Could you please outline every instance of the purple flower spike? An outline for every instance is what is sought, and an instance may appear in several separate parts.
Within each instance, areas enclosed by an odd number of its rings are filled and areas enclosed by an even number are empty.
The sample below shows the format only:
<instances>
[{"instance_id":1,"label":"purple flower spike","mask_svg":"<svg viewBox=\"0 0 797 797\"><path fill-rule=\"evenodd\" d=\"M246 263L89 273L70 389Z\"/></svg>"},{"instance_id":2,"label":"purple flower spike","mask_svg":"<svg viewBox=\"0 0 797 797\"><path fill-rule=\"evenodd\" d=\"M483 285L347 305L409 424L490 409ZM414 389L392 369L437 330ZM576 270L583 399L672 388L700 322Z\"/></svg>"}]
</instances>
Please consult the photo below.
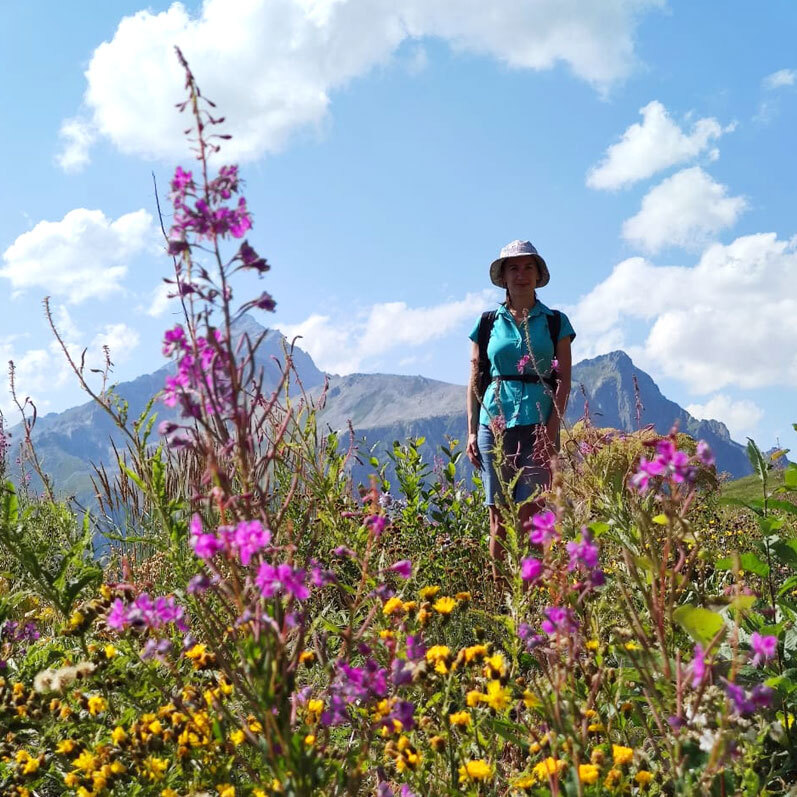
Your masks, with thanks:
<instances>
[{"instance_id":1,"label":"purple flower spike","mask_svg":"<svg viewBox=\"0 0 797 797\"><path fill-rule=\"evenodd\" d=\"M371 531L376 538L379 538L384 531L387 525L387 518L382 515L370 515L365 519L364 523Z\"/></svg>"},{"instance_id":2,"label":"purple flower spike","mask_svg":"<svg viewBox=\"0 0 797 797\"><path fill-rule=\"evenodd\" d=\"M571 609L560 607L550 607L545 610L546 619L541 624L542 629L550 636L557 634L568 634L575 633L578 629L578 624Z\"/></svg>"},{"instance_id":3,"label":"purple flower spike","mask_svg":"<svg viewBox=\"0 0 797 797\"><path fill-rule=\"evenodd\" d=\"M597 545L593 543L588 529L582 527L582 541L578 543L574 542L568 542L566 546L570 559L567 569L570 572L578 568L590 571L597 567L599 550Z\"/></svg>"},{"instance_id":4,"label":"purple flower spike","mask_svg":"<svg viewBox=\"0 0 797 797\"><path fill-rule=\"evenodd\" d=\"M420 634L416 635L408 635L406 641L407 655L410 660L415 661L423 659L426 653L426 647Z\"/></svg>"},{"instance_id":5,"label":"purple flower spike","mask_svg":"<svg viewBox=\"0 0 797 797\"><path fill-rule=\"evenodd\" d=\"M697 445L696 455L699 461L705 466L710 467L715 465L715 457L709 446L705 441L701 440Z\"/></svg>"},{"instance_id":6,"label":"purple flower spike","mask_svg":"<svg viewBox=\"0 0 797 797\"><path fill-rule=\"evenodd\" d=\"M305 600L310 596L310 589L305 585L306 573L301 569L295 569L288 564L281 564L275 567L265 562L260 565L254 581L261 590L263 597L269 598L280 592L293 596L298 600Z\"/></svg>"},{"instance_id":7,"label":"purple flower spike","mask_svg":"<svg viewBox=\"0 0 797 797\"><path fill-rule=\"evenodd\" d=\"M751 637L751 647L754 654L751 662L752 666L757 667L763 662L774 657L777 652L777 637L772 635L764 636L755 631Z\"/></svg>"},{"instance_id":8,"label":"purple flower spike","mask_svg":"<svg viewBox=\"0 0 797 797\"><path fill-rule=\"evenodd\" d=\"M533 557L527 557L522 560L521 567L521 576L523 580L532 583L538 580L541 576L543 572L543 563L539 560Z\"/></svg>"},{"instance_id":9,"label":"purple flower spike","mask_svg":"<svg viewBox=\"0 0 797 797\"><path fill-rule=\"evenodd\" d=\"M555 530L556 517L553 512L547 510L533 516L530 521L526 524L526 529L530 524L531 528L529 539L531 544L540 545L547 548L551 543L560 538L559 533Z\"/></svg>"},{"instance_id":10,"label":"purple flower spike","mask_svg":"<svg viewBox=\"0 0 797 797\"><path fill-rule=\"evenodd\" d=\"M243 565L248 566L255 553L267 546L271 540L271 532L263 527L259 520L241 521L236 527L232 536L234 546L238 552Z\"/></svg>"},{"instance_id":11,"label":"purple flower spike","mask_svg":"<svg viewBox=\"0 0 797 797\"><path fill-rule=\"evenodd\" d=\"M409 579L412 575L412 562L409 560L400 560L392 565L389 569L394 572L400 577L404 579Z\"/></svg>"}]
</instances>

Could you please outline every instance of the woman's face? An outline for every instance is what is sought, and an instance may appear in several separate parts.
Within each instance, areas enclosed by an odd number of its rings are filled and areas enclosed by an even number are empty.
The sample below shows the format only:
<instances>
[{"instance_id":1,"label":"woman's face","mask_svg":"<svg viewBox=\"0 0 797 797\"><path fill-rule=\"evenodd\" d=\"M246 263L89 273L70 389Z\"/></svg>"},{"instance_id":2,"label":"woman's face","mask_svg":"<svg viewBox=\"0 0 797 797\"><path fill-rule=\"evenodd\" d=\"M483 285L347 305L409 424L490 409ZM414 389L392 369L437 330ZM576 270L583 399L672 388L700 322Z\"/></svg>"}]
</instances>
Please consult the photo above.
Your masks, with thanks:
<instances>
[{"instance_id":1,"label":"woman's face","mask_svg":"<svg viewBox=\"0 0 797 797\"><path fill-rule=\"evenodd\" d=\"M539 277L539 271L536 259L532 255L508 259L502 267L504 281L507 289L511 292L527 292L536 288Z\"/></svg>"}]
</instances>

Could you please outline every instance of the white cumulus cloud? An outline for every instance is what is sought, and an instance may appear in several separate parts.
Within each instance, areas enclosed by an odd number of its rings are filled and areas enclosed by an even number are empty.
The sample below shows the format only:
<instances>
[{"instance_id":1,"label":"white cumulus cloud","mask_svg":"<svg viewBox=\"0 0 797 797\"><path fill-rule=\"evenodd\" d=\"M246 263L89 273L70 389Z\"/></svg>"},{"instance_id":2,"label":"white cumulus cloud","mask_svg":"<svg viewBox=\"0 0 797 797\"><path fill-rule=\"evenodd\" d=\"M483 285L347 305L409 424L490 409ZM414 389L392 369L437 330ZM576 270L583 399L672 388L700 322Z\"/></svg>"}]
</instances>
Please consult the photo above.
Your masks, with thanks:
<instances>
[{"instance_id":1,"label":"white cumulus cloud","mask_svg":"<svg viewBox=\"0 0 797 797\"><path fill-rule=\"evenodd\" d=\"M325 315L314 314L298 324L279 324L280 331L289 339L302 335L298 345L309 353L319 368L331 373L345 374L362 370L386 353L399 349L406 356L411 356L406 350L423 346L433 340L446 336L467 321L474 321L485 306L494 303L496 292L489 289L479 293L469 293L462 300L447 302L428 307L410 307L404 302L378 303L356 317L333 318Z\"/></svg>"},{"instance_id":2,"label":"white cumulus cloud","mask_svg":"<svg viewBox=\"0 0 797 797\"><path fill-rule=\"evenodd\" d=\"M706 151L710 159L715 160L720 152L711 144L735 126L730 125L723 128L715 118L701 118L692 125L691 132L685 133L671 117L662 102L652 101L639 110L643 118L642 123L634 123L626 129L619 141L608 148L603 160L588 172L586 183L590 188L612 190L622 188L649 177L666 168L692 160Z\"/></svg>"},{"instance_id":3,"label":"white cumulus cloud","mask_svg":"<svg viewBox=\"0 0 797 797\"><path fill-rule=\"evenodd\" d=\"M708 420L718 420L724 423L728 429L732 439L739 441L749 437L755 437L758 424L764 415L763 410L754 402L748 399L734 400L725 394L719 393L711 397L706 402L689 404L685 409L696 418Z\"/></svg>"},{"instance_id":4,"label":"white cumulus cloud","mask_svg":"<svg viewBox=\"0 0 797 797\"><path fill-rule=\"evenodd\" d=\"M63 296L71 303L78 303L89 298L103 298L119 290L131 258L154 247L155 235L152 216L143 209L123 215L112 221L101 211L79 208L69 212L59 221L41 221L30 230L20 235L3 253L0 276L10 280L13 290L22 291L35 287L57 296Z\"/></svg>"},{"instance_id":5,"label":"white cumulus cloud","mask_svg":"<svg viewBox=\"0 0 797 797\"><path fill-rule=\"evenodd\" d=\"M797 82L797 70L793 69L782 69L766 76L763 80L763 85L765 89L772 90L779 88L795 85Z\"/></svg>"},{"instance_id":6,"label":"white cumulus cloud","mask_svg":"<svg viewBox=\"0 0 797 797\"><path fill-rule=\"evenodd\" d=\"M58 165L67 173L77 172L83 169L90 161L90 150L98 134L92 124L76 118L64 120L58 133L63 142L63 148L56 158Z\"/></svg>"},{"instance_id":7,"label":"white cumulus cloud","mask_svg":"<svg viewBox=\"0 0 797 797\"><path fill-rule=\"evenodd\" d=\"M207 96L214 100L228 119L227 131L235 135L225 146L225 156L233 160L253 159L281 149L294 131L319 124L327 115L333 92L378 65L389 61L403 41L435 37L445 40L454 48L494 57L512 68L543 70L564 62L579 77L602 90L629 74L635 62L633 35L637 20L644 11L663 5L663 0L493 0L487 13L482 0L245 0L232 7L224 0L205 0L195 16L179 1L160 13L144 9L122 19L110 40L95 48L87 69L83 111L88 121L62 131L67 141L63 165L76 169L88 159L85 135L103 135L123 152L151 158L180 158L187 152L183 132L189 120L175 112L175 104L184 98L184 79L173 50L180 45Z\"/></svg>"},{"instance_id":8,"label":"white cumulus cloud","mask_svg":"<svg viewBox=\"0 0 797 797\"><path fill-rule=\"evenodd\" d=\"M699 167L692 167L680 171L664 180L645 195L638 213L624 222L622 229L623 238L649 252L654 253L666 246L677 246L692 250L698 250L703 247L719 232L734 225L740 215L747 207L747 201L741 196L729 196L727 187L717 182Z\"/></svg>"},{"instance_id":9,"label":"white cumulus cloud","mask_svg":"<svg viewBox=\"0 0 797 797\"><path fill-rule=\"evenodd\" d=\"M102 352L104 347L108 347L110 358L113 364L117 365L128 359L131 353L138 345L140 341L139 333L134 329L124 323L106 324L102 330L95 335L89 349L94 352Z\"/></svg>"},{"instance_id":10,"label":"white cumulus cloud","mask_svg":"<svg viewBox=\"0 0 797 797\"><path fill-rule=\"evenodd\" d=\"M797 387L797 287L793 278L797 271L797 238L782 242L773 232L742 236L727 245L715 244L709 247L694 266L657 266L642 258L631 258L618 264L610 275L572 307L566 309L578 333L583 356L599 355L632 338L633 345L624 346L640 367L683 382L691 392L705 395L729 387L752 389L780 386ZM646 328L644 340L639 343L639 324Z\"/></svg>"}]
</instances>

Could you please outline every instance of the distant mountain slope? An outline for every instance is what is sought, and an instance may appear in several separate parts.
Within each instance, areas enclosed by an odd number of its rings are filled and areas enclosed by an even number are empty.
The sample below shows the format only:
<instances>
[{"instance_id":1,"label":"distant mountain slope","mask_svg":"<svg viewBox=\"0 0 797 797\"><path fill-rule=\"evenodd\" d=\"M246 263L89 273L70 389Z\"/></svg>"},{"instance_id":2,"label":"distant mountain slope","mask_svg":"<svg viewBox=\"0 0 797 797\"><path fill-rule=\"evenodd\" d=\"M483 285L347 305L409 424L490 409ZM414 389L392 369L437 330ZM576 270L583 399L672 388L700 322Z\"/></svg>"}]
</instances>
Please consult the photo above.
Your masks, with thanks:
<instances>
[{"instance_id":1,"label":"distant mountain slope","mask_svg":"<svg viewBox=\"0 0 797 797\"><path fill-rule=\"evenodd\" d=\"M417 376L378 374L354 374L329 377L329 389L319 422L335 430L345 431L350 420L365 447L388 447L411 436L426 438L430 449L436 449L449 434L463 442L466 436L465 387ZM635 367L629 356L619 351L579 362L573 368L573 389L566 419L571 425L583 415L586 402L594 424L631 431L637 428L636 405L633 380L636 375L642 407L640 424L651 424L664 435L677 420L682 431L708 441L717 455L718 467L737 479L751 472L743 447L731 440L727 428L719 421L699 421L663 395L649 375ZM60 492L91 501L90 463L113 463L111 441L121 444L122 436L101 408L90 402L59 413L49 414L38 419L34 435L38 453ZM118 393L129 402L131 419L140 414L150 397L161 389L171 366L166 366L118 386ZM265 338L257 359L264 371L264 388L268 393L277 383L285 338L274 329ZM304 387L317 395L326 378L305 351L294 348L294 363ZM236 328L255 337L264 329L247 315ZM158 404L159 420L169 416L168 409ZM11 429L14 441L19 442L20 426Z\"/></svg>"}]
</instances>

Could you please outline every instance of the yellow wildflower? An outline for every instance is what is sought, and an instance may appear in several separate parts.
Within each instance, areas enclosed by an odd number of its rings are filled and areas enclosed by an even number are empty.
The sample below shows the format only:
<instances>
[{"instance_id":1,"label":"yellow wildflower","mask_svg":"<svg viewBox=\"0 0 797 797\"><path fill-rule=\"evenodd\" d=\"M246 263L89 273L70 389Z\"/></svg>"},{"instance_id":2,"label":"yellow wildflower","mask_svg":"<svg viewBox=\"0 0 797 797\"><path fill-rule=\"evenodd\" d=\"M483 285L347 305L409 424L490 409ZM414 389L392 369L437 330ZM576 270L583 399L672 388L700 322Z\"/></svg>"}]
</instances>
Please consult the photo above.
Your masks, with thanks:
<instances>
[{"instance_id":1,"label":"yellow wildflower","mask_svg":"<svg viewBox=\"0 0 797 797\"><path fill-rule=\"evenodd\" d=\"M434 604L433 608L438 614L445 615L449 615L456 608L457 604L456 600L447 596L440 597Z\"/></svg>"},{"instance_id":2,"label":"yellow wildflower","mask_svg":"<svg viewBox=\"0 0 797 797\"><path fill-rule=\"evenodd\" d=\"M170 788L165 788L160 792L160 797L179 797L179 793Z\"/></svg>"},{"instance_id":3,"label":"yellow wildflower","mask_svg":"<svg viewBox=\"0 0 797 797\"><path fill-rule=\"evenodd\" d=\"M324 704L322 700L318 699L309 699L307 705L307 713L306 720L309 724L313 724L317 723L324 708ZM252 727L250 724L250 730Z\"/></svg>"},{"instance_id":4,"label":"yellow wildflower","mask_svg":"<svg viewBox=\"0 0 797 797\"><path fill-rule=\"evenodd\" d=\"M109 768L111 773L115 775L122 774L126 771L126 767L121 761L115 761L111 763Z\"/></svg>"},{"instance_id":5,"label":"yellow wildflower","mask_svg":"<svg viewBox=\"0 0 797 797\"><path fill-rule=\"evenodd\" d=\"M382 610L384 616L390 616L394 614L401 613L403 610L403 601L398 596L393 596L386 601Z\"/></svg>"},{"instance_id":6,"label":"yellow wildflower","mask_svg":"<svg viewBox=\"0 0 797 797\"><path fill-rule=\"evenodd\" d=\"M467 602L471 600L471 594L469 591L457 592L455 596L458 602Z\"/></svg>"},{"instance_id":7,"label":"yellow wildflower","mask_svg":"<svg viewBox=\"0 0 797 797\"><path fill-rule=\"evenodd\" d=\"M109 644L104 647L104 651L106 659L110 659L114 658L117 654L117 649L111 644Z\"/></svg>"},{"instance_id":8,"label":"yellow wildflower","mask_svg":"<svg viewBox=\"0 0 797 797\"><path fill-rule=\"evenodd\" d=\"M541 705L541 701L535 694L528 690L525 690L523 694L523 701L526 707L529 709L537 708Z\"/></svg>"},{"instance_id":9,"label":"yellow wildflower","mask_svg":"<svg viewBox=\"0 0 797 797\"><path fill-rule=\"evenodd\" d=\"M314 651L310 650L305 650L300 654L299 659L300 663L304 664L308 667L314 663L316 659L316 655Z\"/></svg>"},{"instance_id":10,"label":"yellow wildflower","mask_svg":"<svg viewBox=\"0 0 797 797\"><path fill-rule=\"evenodd\" d=\"M438 753L442 753L445 749L446 744L446 740L443 736L435 735L429 739L430 746L434 751Z\"/></svg>"},{"instance_id":11,"label":"yellow wildflower","mask_svg":"<svg viewBox=\"0 0 797 797\"><path fill-rule=\"evenodd\" d=\"M644 787L648 785L653 779L653 775L650 771L644 770L639 770L635 776L635 780L640 786Z\"/></svg>"},{"instance_id":12,"label":"yellow wildflower","mask_svg":"<svg viewBox=\"0 0 797 797\"><path fill-rule=\"evenodd\" d=\"M230 733L229 737L231 742L236 746L242 744L245 740L245 732L240 729L236 729Z\"/></svg>"},{"instance_id":13,"label":"yellow wildflower","mask_svg":"<svg viewBox=\"0 0 797 797\"><path fill-rule=\"evenodd\" d=\"M426 655L427 662L434 665L436 671L442 674L447 674L447 660L449 659L451 652L449 647L444 645L434 645L427 650Z\"/></svg>"},{"instance_id":14,"label":"yellow wildflower","mask_svg":"<svg viewBox=\"0 0 797 797\"><path fill-rule=\"evenodd\" d=\"M97 695L93 695L88 698L87 705L89 713L93 716L103 712L107 709L107 701L101 696Z\"/></svg>"},{"instance_id":15,"label":"yellow wildflower","mask_svg":"<svg viewBox=\"0 0 797 797\"><path fill-rule=\"evenodd\" d=\"M632 748L619 745L612 745L613 762L617 766L621 766L631 762L634 752Z\"/></svg>"},{"instance_id":16,"label":"yellow wildflower","mask_svg":"<svg viewBox=\"0 0 797 797\"><path fill-rule=\"evenodd\" d=\"M84 750L80 754L73 762L73 766L78 770L82 770L89 774L97 768L98 760L96 756L88 750Z\"/></svg>"},{"instance_id":17,"label":"yellow wildflower","mask_svg":"<svg viewBox=\"0 0 797 797\"><path fill-rule=\"evenodd\" d=\"M466 698L466 703L468 707L474 707L478 705L487 696L477 690L472 690L467 693Z\"/></svg>"},{"instance_id":18,"label":"yellow wildflower","mask_svg":"<svg viewBox=\"0 0 797 797\"><path fill-rule=\"evenodd\" d=\"M452 726L459 727L466 727L471 725L471 717L468 711L460 711L449 715L449 721Z\"/></svg>"},{"instance_id":19,"label":"yellow wildflower","mask_svg":"<svg viewBox=\"0 0 797 797\"><path fill-rule=\"evenodd\" d=\"M76 746L75 741L71 739L66 739L59 742L56 747L56 754L69 754L73 752Z\"/></svg>"},{"instance_id":20,"label":"yellow wildflower","mask_svg":"<svg viewBox=\"0 0 797 797\"><path fill-rule=\"evenodd\" d=\"M464 783L471 781L483 781L492 777L493 773L493 768L488 762L482 759L468 760L459 768L459 782Z\"/></svg>"},{"instance_id":21,"label":"yellow wildflower","mask_svg":"<svg viewBox=\"0 0 797 797\"><path fill-rule=\"evenodd\" d=\"M316 740L316 736L313 734L307 734L304 739L304 741L305 745L309 747L313 745L314 744Z\"/></svg>"},{"instance_id":22,"label":"yellow wildflower","mask_svg":"<svg viewBox=\"0 0 797 797\"><path fill-rule=\"evenodd\" d=\"M76 629L80 628L85 621L85 617L79 610L75 610L70 617L68 624L70 629Z\"/></svg>"},{"instance_id":23,"label":"yellow wildflower","mask_svg":"<svg viewBox=\"0 0 797 797\"><path fill-rule=\"evenodd\" d=\"M482 644L476 644L463 649L464 658L466 663L469 664L477 659L486 657L488 653L487 645Z\"/></svg>"},{"instance_id":24,"label":"yellow wildflower","mask_svg":"<svg viewBox=\"0 0 797 797\"><path fill-rule=\"evenodd\" d=\"M503 687L500 682L501 681L493 680L487 684L487 694L481 699L496 711L500 711L506 708L509 704L511 694L508 688Z\"/></svg>"},{"instance_id":25,"label":"yellow wildflower","mask_svg":"<svg viewBox=\"0 0 797 797\"><path fill-rule=\"evenodd\" d=\"M625 643L624 647L626 650L631 652L639 650L641 646L637 642L633 641L630 641Z\"/></svg>"},{"instance_id":26,"label":"yellow wildflower","mask_svg":"<svg viewBox=\"0 0 797 797\"><path fill-rule=\"evenodd\" d=\"M120 726L116 726L111 733L111 737L114 744L118 746L128 739L128 735L124 729L124 728Z\"/></svg>"},{"instance_id":27,"label":"yellow wildflower","mask_svg":"<svg viewBox=\"0 0 797 797\"><path fill-rule=\"evenodd\" d=\"M550 756L545 759L534 766L532 772L536 779L540 781L546 780L561 773L566 768L566 763L562 760Z\"/></svg>"},{"instance_id":28,"label":"yellow wildflower","mask_svg":"<svg viewBox=\"0 0 797 797\"><path fill-rule=\"evenodd\" d=\"M585 644L586 648L591 651L596 651L599 646L599 641L596 639L590 639Z\"/></svg>"},{"instance_id":29,"label":"yellow wildflower","mask_svg":"<svg viewBox=\"0 0 797 797\"><path fill-rule=\"evenodd\" d=\"M512 786L516 789L525 790L531 789L536 783L536 778L532 775L526 775L519 778L512 782Z\"/></svg>"},{"instance_id":30,"label":"yellow wildflower","mask_svg":"<svg viewBox=\"0 0 797 797\"><path fill-rule=\"evenodd\" d=\"M230 784L220 784L216 787L220 797L235 797L235 787Z\"/></svg>"},{"instance_id":31,"label":"yellow wildflower","mask_svg":"<svg viewBox=\"0 0 797 797\"><path fill-rule=\"evenodd\" d=\"M578 768L578 772L579 780L584 783L591 784L595 783L599 776L599 768L593 764L581 764Z\"/></svg>"},{"instance_id":32,"label":"yellow wildflower","mask_svg":"<svg viewBox=\"0 0 797 797\"><path fill-rule=\"evenodd\" d=\"M417 602L413 600L403 602L403 610L408 613L414 612L417 608Z\"/></svg>"},{"instance_id":33,"label":"yellow wildflower","mask_svg":"<svg viewBox=\"0 0 797 797\"><path fill-rule=\"evenodd\" d=\"M506 674L506 661L504 657L501 653L496 653L485 660L484 673L485 677L500 678Z\"/></svg>"},{"instance_id":34,"label":"yellow wildflower","mask_svg":"<svg viewBox=\"0 0 797 797\"><path fill-rule=\"evenodd\" d=\"M608 773L604 781L604 786L609 789L613 789L618 786L622 778L622 772L618 769L612 768Z\"/></svg>"},{"instance_id":35,"label":"yellow wildflower","mask_svg":"<svg viewBox=\"0 0 797 797\"><path fill-rule=\"evenodd\" d=\"M592 723L587 726L587 732L596 734L605 731L605 726L600 722L595 722L597 723Z\"/></svg>"},{"instance_id":36,"label":"yellow wildflower","mask_svg":"<svg viewBox=\"0 0 797 797\"><path fill-rule=\"evenodd\" d=\"M145 776L154 782L162 780L165 772L169 766L169 760L152 756L148 756L142 763Z\"/></svg>"},{"instance_id":37,"label":"yellow wildflower","mask_svg":"<svg viewBox=\"0 0 797 797\"><path fill-rule=\"evenodd\" d=\"M79 783L79 776L74 772L69 772L65 774L63 779L66 786L70 788L75 788Z\"/></svg>"},{"instance_id":38,"label":"yellow wildflower","mask_svg":"<svg viewBox=\"0 0 797 797\"><path fill-rule=\"evenodd\" d=\"M420 589L419 593L421 600L430 600L436 596L440 592L441 586L427 586Z\"/></svg>"}]
</instances>

